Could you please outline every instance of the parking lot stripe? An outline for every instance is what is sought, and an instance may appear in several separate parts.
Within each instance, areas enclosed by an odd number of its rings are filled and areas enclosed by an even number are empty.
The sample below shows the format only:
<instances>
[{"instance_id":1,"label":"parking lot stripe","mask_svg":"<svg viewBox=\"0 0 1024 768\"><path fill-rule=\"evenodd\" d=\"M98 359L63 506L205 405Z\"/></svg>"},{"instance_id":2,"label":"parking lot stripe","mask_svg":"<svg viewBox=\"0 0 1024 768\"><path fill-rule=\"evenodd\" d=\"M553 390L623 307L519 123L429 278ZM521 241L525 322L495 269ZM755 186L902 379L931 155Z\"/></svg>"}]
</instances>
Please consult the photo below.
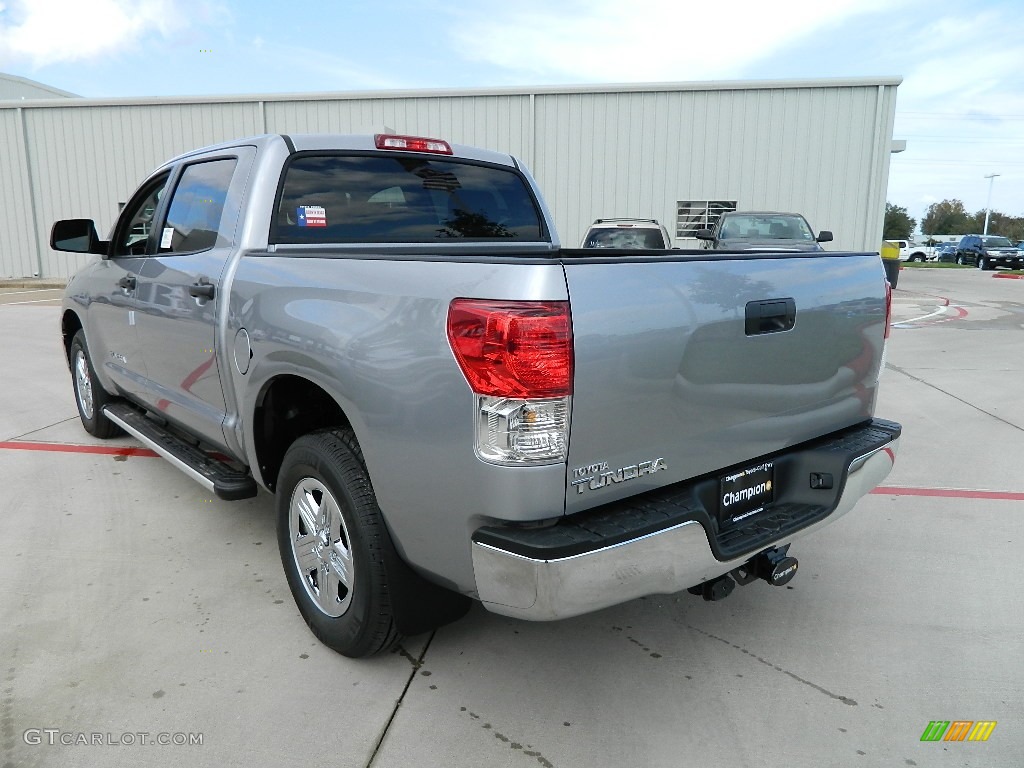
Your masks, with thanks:
<instances>
[{"instance_id":1,"label":"parking lot stripe","mask_svg":"<svg viewBox=\"0 0 1024 768\"><path fill-rule=\"evenodd\" d=\"M889 486L878 486L870 493L882 495L978 499L1009 500L1024 501L1024 493L996 491L963 489L925 488Z\"/></svg>"},{"instance_id":2,"label":"parking lot stripe","mask_svg":"<svg viewBox=\"0 0 1024 768\"><path fill-rule=\"evenodd\" d=\"M17 440L0 442L0 449L54 452L93 454L121 456L158 457L157 453L149 449L129 446L112 446L30 442Z\"/></svg>"},{"instance_id":3,"label":"parking lot stripe","mask_svg":"<svg viewBox=\"0 0 1024 768\"><path fill-rule=\"evenodd\" d=\"M160 455L149 449L129 446L113 446L34 442L14 440L0 442L0 450L17 450L73 453L158 458ZM878 495L979 499L1024 501L1024 492L1013 492L966 489L905 487L895 486L878 486L870 493Z\"/></svg>"}]
</instances>

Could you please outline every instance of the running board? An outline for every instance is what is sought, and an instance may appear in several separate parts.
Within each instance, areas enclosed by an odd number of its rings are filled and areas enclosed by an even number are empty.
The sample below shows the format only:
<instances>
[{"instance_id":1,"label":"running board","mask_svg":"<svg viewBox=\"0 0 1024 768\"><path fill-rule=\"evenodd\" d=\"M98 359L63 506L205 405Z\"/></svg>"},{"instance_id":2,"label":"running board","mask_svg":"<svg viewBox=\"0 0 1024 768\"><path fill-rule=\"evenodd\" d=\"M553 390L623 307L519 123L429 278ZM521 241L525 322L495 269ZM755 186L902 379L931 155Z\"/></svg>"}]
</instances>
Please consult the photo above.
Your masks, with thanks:
<instances>
[{"instance_id":1,"label":"running board","mask_svg":"<svg viewBox=\"0 0 1024 768\"><path fill-rule=\"evenodd\" d=\"M176 436L127 403L112 403L104 407L104 414L112 421L221 499L236 500L254 497L257 493L257 485L249 474L239 471Z\"/></svg>"}]
</instances>

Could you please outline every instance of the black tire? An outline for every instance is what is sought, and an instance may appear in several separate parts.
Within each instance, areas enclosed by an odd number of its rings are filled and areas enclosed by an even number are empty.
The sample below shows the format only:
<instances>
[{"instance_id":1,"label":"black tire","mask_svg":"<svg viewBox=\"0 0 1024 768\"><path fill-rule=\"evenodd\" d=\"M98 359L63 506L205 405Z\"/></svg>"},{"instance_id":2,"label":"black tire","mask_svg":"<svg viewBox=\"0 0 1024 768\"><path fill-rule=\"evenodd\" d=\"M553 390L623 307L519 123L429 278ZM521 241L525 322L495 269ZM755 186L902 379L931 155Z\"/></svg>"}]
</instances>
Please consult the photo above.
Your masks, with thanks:
<instances>
[{"instance_id":1,"label":"black tire","mask_svg":"<svg viewBox=\"0 0 1024 768\"><path fill-rule=\"evenodd\" d=\"M979 256L977 260L977 265L980 270L985 271L991 270L993 268L988 258Z\"/></svg>"},{"instance_id":2,"label":"black tire","mask_svg":"<svg viewBox=\"0 0 1024 768\"><path fill-rule=\"evenodd\" d=\"M962 255L957 255L955 261L956 265L963 265L964 263L964 259Z\"/></svg>"},{"instance_id":3,"label":"black tire","mask_svg":"<svg viewBox=\"0 0 1024 768\"><path fill-rule=\"evenodd\" d=\"M285 572L296 605L314 635L325 644L343 655L355 658L373 655L395 647L402 638L398 630L385 562L395 553L364 467L358 444L350 430L329 430L310 434L297 439L287 451L280 471L277 492L278 543ZM316 516L311 531L300 510L304 509Z\"/></svg>"},{"instance_id":4,"label":"black tire","mask_svg":"<svg viewBox=\"0 0 1024 768\"><path fill-rule=\"evenodd\" d=\"M103 408L115 399L105 391L97 378L86 342L84 331L79 329L74 336L69 351L70 368L76 403L82 424L89 434L102 439L106 439L123 434L123 430L104 415Z\"/></svg>"}]
</instances>

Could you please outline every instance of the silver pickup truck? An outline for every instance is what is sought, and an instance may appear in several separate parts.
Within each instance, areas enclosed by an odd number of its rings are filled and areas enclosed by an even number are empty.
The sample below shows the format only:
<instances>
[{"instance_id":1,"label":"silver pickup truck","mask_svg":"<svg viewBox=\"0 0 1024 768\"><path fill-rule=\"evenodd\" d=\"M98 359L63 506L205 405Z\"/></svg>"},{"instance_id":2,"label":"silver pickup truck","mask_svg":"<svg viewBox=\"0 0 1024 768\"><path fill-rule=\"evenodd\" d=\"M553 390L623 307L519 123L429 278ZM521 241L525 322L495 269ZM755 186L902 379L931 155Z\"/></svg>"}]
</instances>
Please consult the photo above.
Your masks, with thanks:
<instances>
[{"instance_id":1,"label":"silver pickup truck","mask_svg":"<svg viewBox=\"0 0 1024 768\"><path fill-rule=\"evenodd\" d=\"M790 542L839 518L890 473L902 428L873 416L888 326L889 292L877 254L563 250L536 184L518 161L507 155L411 136L270 135L231 142L178 156L155 171L131 198L105 241L89 219L54 223L52 248L97 255L68 284L60 324L82 424L95 437L130 433L223 499L251 498L262 487L276 496L280 556L299 611L318 638L344 655L367 656L463 615L473 598L495 613L539 621L574 616L649 594L689 590L712 601L755 579L783 585L797 573Z\"/></svg>"}]
</instances>

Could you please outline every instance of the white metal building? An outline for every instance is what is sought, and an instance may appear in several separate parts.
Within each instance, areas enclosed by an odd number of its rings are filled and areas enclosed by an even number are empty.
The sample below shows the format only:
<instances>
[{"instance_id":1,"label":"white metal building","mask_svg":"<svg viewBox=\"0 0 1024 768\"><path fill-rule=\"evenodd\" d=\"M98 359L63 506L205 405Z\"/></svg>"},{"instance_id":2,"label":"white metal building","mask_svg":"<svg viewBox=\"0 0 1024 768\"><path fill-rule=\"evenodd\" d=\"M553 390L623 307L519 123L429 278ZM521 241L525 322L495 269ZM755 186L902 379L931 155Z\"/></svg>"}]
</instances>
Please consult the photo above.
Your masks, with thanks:
<instances>
[{"instance_id":1,"label":"white metal building","mask_svg":"<svg viewBox=\"0 0 1024 768\"><path fill-rule=\"evenodd\" d=\"M518 156L536 177L554 214L563 245L576 247L589 224L597 217L629 216L655 218L666 225L679 247L696 247L691 233L722 207L803 212L815 230L830 229L836 234L832 249L877 250L881 238L898 77L854 79L687 83L502 89L99 100L36 94L34 98L0 98L0 277L67 277L83 263L81 256L51 252L47 244L51 222L63 218L94 218L102 234L113 224L119 208L149 171L170 157L197 147L253 134L318 132L371 133L387 129L504 151Z\"/></svg>"}]
</instances>

